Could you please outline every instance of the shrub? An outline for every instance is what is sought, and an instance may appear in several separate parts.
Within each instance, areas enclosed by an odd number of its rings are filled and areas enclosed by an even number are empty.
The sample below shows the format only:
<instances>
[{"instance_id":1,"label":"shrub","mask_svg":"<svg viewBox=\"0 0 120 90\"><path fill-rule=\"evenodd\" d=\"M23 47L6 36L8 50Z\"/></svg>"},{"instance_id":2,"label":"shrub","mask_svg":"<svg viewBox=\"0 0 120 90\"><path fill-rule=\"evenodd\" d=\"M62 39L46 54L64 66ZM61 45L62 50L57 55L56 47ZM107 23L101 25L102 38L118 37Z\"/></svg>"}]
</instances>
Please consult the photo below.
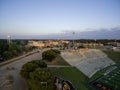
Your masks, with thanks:
<instances>
[{"instance_id":1,"label":"shrub","mask_svg":"<svg viewBox=\"0 0 120 90\"><path fill-rule=\"evenodd\" d=\"M36 70L30 73L30 79L28 81L29 89L32 90L53 90L54 82L54 77L50 71L46 68L41 69L43 68L37 68Z\"/></svg>"},{"instance_id":2,"label":"shrub","mask_svg":"<svg viewBox=\"0 0 120 90\"><path fill-rule=\"evenodd\" d=\"M38 60L34 60L34 61L29 62L23 65L21 72L20 71L21 76L25 78L27 82L28 86L28 90L54 90L54 77L52 73L50 72L48 68L44 68L47 67L46 63L42 61Z\"/></svg>"},{"instance_id":3,"label":"shrub","mask_svg":"<svg viewBox=\"0 0 120 90\"><path fill-rule=\"evenodd\" d=\"M34 60L32 61L27 63L22 66L22 69L20 73L22 77L26 78L27 80L29 77L29 73L34 71L35 69L41 67L39 68L43 68L47 67L47 64L45 62L38 60Z\"/></svg>"},{"instance_id":4,"label":"shrub","mask_svg":"<svg viewBox=\"0 0 120 90\"><path fill-rule=\"evenodd\" d=\"M42 58L45 60L51 61L58 56L57 55L53 50L46 50L48 51L44 51L42 54Z\"/></svg>"},{"instance_id":5,"label":"shrub","mask_svg":"<svg viewBox=\"0 0 120 90\"><path fill-rule=\"evenodd\" d=\"M55 49L50 49L53 51L57 54L60 54L61 52L59 50Z\"/></svg>"}]
</instances>

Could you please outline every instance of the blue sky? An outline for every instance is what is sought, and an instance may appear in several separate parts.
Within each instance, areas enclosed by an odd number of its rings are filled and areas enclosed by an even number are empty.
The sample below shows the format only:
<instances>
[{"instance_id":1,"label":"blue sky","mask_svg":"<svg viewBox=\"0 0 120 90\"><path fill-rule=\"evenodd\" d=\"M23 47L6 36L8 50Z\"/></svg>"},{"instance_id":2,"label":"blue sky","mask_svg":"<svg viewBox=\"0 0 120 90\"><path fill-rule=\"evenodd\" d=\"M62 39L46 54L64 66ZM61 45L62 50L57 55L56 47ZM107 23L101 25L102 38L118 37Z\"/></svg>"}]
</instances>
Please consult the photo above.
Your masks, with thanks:
<instances>
[{"instance_id":1,"label":"blue sky","mask_svg":"<svg viewBox=\"0 0 120 90\"><path fill-rule=\"evenodd\" d=\"M24 35L28 36L41 35L47 35L51 34L60 33L68 31L83 31L92 30L107 29L111 28L120 27L120 0L0 0L0 35L4 35L19 36Z\"/></svg>"}]
</instances>

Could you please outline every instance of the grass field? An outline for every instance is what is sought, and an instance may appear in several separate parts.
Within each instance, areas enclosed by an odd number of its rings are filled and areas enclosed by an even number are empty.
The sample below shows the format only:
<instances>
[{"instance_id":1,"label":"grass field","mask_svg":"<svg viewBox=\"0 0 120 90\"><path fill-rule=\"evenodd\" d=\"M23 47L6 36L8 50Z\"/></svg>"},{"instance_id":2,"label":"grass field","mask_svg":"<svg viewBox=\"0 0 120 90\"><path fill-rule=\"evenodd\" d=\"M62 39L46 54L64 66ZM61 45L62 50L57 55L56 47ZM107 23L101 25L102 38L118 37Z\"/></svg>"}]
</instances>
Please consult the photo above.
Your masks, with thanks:
<instances>
[{"instance_id":1,"label":"grass field","mask_svg":"<svg viewBox=\"0 0 120 90\"><path fill-rule=\"evenodd\" d=\"M103 52L107 54L109 58L116 62L116 63L120 63L120 52L109 50L104 50Z\"/></svg>"},{"instance_id":2,"label":"grass field","mask_svg":"<svg viewBox=\"0 0 120 90\"><path fill-rule=\"evenodd\" d=\"M76 89L77 87L77 90L91 90L90 85L89 87L88 81L89 79L81 72L76 68L74 67L66 67L62 68L51 68L51 71L57 76L62 78L66 80L70 80L69 81L73 83L71 84L73 84Z\"/></svg>"}]
</instances>

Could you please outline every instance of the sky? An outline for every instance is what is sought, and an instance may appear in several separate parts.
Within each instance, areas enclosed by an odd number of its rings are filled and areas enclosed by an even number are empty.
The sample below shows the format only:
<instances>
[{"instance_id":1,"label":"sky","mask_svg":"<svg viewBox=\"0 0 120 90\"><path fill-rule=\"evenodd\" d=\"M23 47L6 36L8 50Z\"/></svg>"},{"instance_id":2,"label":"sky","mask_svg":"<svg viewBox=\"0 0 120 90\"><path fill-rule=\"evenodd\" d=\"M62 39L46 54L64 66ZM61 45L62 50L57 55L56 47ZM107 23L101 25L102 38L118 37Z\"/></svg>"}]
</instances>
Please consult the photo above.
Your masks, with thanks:
<instances>
[{"instance_id":1,"label":"sky","mask_svg":"<svg viewBox=\"0 0 120 90\"><path fill-rule=\"evenodd\" d=\"M73 32L71 31L77 32L94 30L95 31L103 29L108 29L113 28L120 27L120 0L0 0L0 38L4 38L8 35L15 36L13 37L19 38L23 38L29 36L27 37L31 38L34 36L47 35L47 36L55 34L57 35L58 33L61 35L66 32Z\"/></svg>"}]
</instances>

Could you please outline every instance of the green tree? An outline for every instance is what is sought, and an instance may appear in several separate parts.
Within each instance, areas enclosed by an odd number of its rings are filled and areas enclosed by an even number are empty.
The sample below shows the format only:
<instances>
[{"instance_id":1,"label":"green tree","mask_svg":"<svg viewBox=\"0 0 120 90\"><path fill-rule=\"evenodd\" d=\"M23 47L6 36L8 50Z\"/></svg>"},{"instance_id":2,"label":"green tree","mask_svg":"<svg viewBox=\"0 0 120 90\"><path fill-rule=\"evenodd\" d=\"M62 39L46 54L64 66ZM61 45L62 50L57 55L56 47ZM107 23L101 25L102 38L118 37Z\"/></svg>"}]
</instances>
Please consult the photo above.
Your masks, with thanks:
<instances>
[{"instance_id":1,"label":"green tree","mask_svg":"<svg viewBox=\"0 0 120 90\"><path fill-rule=\"evenodd\" d=\"M11 51L13 55L17 56L18 54L19 53L15 50L13 50Z\"/></svg>"},{"instance_id":2,"label":"green tree","mask_svg":"<svg viewBox=\"0 0 120 90\"><path fill-rule=\"evenodd\" d=\"M8 50L8 45L6 40L0 40L0 54L2 55L3 52Z\"/></svg>"},{"instance_id":3,"label":"green tree","mask_svg":"<svg viewBox=\"0 0 120 90\"><path fill-rule=\"evenodd\" d=\"M34 60L32 61L27 63L22 66L22 69L20 73L22 77L26 79L28 86L28 90L54 90L54 76L53 75L47 67L46 69L47 66L45 62L38 60Z\"/></svg>"},{"instance_id":4,"label":"green tree","mask_svg":"<svg viewBox=\"0 0 120 90\"><path fill-rule=\"evenodd\" d=\"M4 59L8 59L12 58L13 54L12 56L12 52L8 51L4 51L6 52L3 52L2 56Z\"/></svg>"},{"instance_id":5,"label":"green tree","mask_svg":"<svg viewBox=\"0 0 120 90\"><path fill-rule=\"evenodd\" d=\"M52 61L55 57L56 59L57 54L52 50L46 50L48 51L44 51L42 54L42 58L45 60Z\"/></svg>"},{"instance_id":6,"label":"green tree","mask_svg":"<svg viewBox=\"0 0 120 90\"><path fill-rule=\"evenodd\" d=\"M33 47L24 46L27 44L27 40L23 41L25 40L13 40L11 45L9 47L7 40L3 39L1 40L0 41L0 58L7 59L5 60L12 58L21 54L24 52L27 52L32 50L36 48L37 47L31 46Z\"/></svg>"},{"instance_id":7,"label":"green tree","mask_svg":"<svg viewBox=\"0 0 120 90\"><path fill-rule=\"evenodd\" d=\"M38 60L34 60L32 61L27 63L22 66L22 69L20 73L22 77L26 78L27 80L29 77L29 73L34 71L35 69L41 67L39 68L43 68L47 67L47 64L45 62Z\"/></svg>"},{"instance_id":8,"label":"green tree","mask_svg":"<svg viewBox=\"0 0 120 90\"><path fill-rule=\"evenodd\" d=\"M30 78L28 82L30 88L28 89L33 90L49 90L47 89L51 90L55 90L53 89L54 87L54 77L50 71L48 69L44 68L37 68L35 71L30 73Z\"/></svg>"},{"instance_id":9,"label":"green tree","mask_svg":"<svg viewBox=\"0 0 120 90\"><path fill-rule=\"evenodd\" d=\"M68 48L69 43L63 43L64 48Z\"/></svg>"},{"instance_id":10,"label":"green tree","mask_svg":"<svg viewBox=\"0 0 120 90\"><path fill-rule=\"evenodd\" d=\"M60 54L61 52L59 50L55 49L50 49L57 54Z\"/></svg>"}]
</instances>

